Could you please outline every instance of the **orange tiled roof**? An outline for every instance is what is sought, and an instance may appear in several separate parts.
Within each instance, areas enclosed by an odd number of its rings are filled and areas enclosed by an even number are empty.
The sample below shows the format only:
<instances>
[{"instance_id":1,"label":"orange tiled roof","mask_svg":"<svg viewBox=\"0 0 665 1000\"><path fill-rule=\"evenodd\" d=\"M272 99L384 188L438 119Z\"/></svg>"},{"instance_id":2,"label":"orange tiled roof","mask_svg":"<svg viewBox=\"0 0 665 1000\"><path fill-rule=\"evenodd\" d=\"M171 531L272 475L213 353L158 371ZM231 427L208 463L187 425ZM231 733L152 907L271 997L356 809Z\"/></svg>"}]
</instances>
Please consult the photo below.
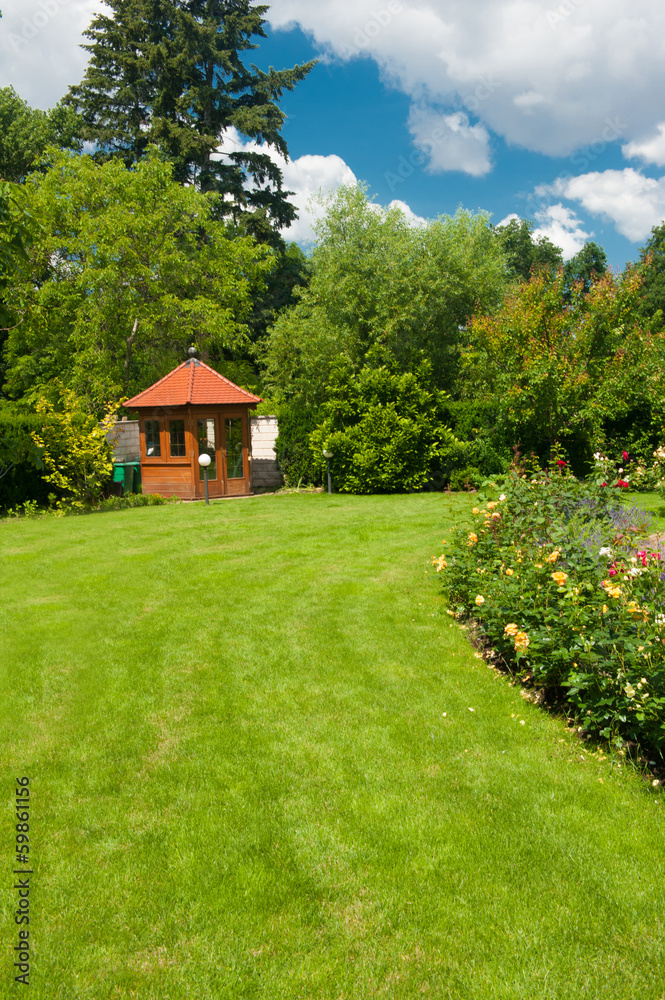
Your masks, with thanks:
<instances>
[{"instance_id":1,"label":"orange tiled roof","mask_svg":"<svg viewBox=\"0 0 665 1000\"><path fill-rule=\"evenodd\" d=\"M187 405L248 404L262 402L261 398L254 395L239 387L199 360L194 359L186 361L150 387L127 401L124 405L128 408L182 406Z\"/></svg>"}]
</instances>

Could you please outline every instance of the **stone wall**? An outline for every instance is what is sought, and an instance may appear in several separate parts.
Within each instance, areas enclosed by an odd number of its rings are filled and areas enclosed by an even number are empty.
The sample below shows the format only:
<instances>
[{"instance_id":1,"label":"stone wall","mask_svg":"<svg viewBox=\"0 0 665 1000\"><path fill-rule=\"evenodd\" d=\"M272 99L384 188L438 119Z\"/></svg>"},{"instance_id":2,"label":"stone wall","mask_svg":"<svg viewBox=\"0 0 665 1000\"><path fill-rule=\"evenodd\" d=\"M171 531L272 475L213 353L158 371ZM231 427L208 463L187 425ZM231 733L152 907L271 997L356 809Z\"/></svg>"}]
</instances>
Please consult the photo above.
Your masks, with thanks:
<instances>
[{"instance_id":1,"label":"stone wall","mask_svg":"<svg viewBox=\"0 0 665 1000\"><path fill-rule=\"evenodd\" d=\"M278 433L278 424L276 416L256 416L251 418L252 468L252 490L256 492L273 491L283 486L283 477L278 468L274 448L274 443ZM117 421L107 437L114 443L114 460L118 463L140 460L139 426L138 420Z\"/></svg>"},{"instance_id":2,"label":"stone wall","mask_svg":"<svg viewBox=\"0 0 665 1000\"><path fill-rule=\"evenodd\" d=\"M251 418L252 462L252 490L256 492L273 491L283 486L283 476L278 467L274 448L274 444L278 433L278 422L276 416L256 416Z\"/></svg>"},{"instance_id":3,"label":"stone wall","mask_svg":"<svg viewBox=\"0 0 665 1000\"><path fill-rule=\"evenodd\" d=\"M113 429L107 434L107 439L113 443L114 449L114 462L119 463L140 461L139 420L124 420L115 422Z\"/></svg>"}]
</instances>

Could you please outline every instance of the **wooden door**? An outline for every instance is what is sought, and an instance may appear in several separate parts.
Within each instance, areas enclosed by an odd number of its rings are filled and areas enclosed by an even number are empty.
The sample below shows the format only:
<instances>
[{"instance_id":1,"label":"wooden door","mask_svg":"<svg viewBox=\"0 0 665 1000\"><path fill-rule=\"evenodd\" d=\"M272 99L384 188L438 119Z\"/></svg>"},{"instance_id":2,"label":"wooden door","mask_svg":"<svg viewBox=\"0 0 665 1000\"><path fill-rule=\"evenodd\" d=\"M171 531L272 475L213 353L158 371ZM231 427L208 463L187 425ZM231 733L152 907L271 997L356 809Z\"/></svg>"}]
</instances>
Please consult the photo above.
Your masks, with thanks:
<instances>
[{"instance_id":1,"label":"wooden door","mask_svg":"<svg viewBox=\"0 0 665 1000\"><path fill-rule=\"evenodd\" d=\"M201 454L209 454L212 463L208 466L208 477L209 495L214 496L224 495L223 480L223 468L219 417L214 414L197 414L195 418L195 438L197 447L195 455L195 465L196 495L201 497L205 496L205 482L203 468L198 464L198 459Z\"/></svg>"},{"instance_id":2,"label":"wooden door","mask_svg":"<svg viewBox=\"0 0 665 1000\"><path fill-rule=\"evenodd\" d=\"M223 425L223 453L225 485L224 492L228 495L237 495L251 493L250 482L248 424L246 414L239 412L225 415L220 419Z\"/></svg>"}]
</instances>

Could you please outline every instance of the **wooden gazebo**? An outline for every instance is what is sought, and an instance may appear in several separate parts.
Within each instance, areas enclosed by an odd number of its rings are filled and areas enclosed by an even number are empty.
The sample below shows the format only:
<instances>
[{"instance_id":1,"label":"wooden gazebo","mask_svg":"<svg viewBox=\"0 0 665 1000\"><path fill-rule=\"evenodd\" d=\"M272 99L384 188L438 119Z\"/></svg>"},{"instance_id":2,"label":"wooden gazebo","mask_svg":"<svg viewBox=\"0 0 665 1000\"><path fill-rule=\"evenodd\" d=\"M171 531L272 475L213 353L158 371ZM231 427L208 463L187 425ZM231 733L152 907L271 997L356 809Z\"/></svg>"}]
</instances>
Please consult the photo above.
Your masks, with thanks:
<instances>
[{"instance_id":1,"label":"wooden gazebo","mask_svg":"<svg viewBox=\"0 0 665 1000\"><path fill-rule=\"evenodd\" d=\"M192 357L151 386L123 404L128 408L138 411L140 424L141 475L144 492L193 499L204 496L204 477L197 458L206 452L212 460L208 468L209 495L213 497L251 494L251 450L250 411L262 400L233 383L196 358Z\"/></svg>"}]
</instances>

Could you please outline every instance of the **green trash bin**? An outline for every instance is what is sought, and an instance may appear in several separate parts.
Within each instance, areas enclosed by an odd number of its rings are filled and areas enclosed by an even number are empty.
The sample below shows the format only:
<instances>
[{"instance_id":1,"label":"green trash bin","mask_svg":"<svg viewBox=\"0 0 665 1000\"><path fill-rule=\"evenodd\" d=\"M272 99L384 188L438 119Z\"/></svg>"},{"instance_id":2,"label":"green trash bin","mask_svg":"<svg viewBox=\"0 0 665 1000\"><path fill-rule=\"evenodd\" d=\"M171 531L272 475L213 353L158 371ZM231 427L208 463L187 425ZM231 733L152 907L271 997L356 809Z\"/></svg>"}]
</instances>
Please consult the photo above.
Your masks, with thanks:
<instances>
[{"instance_id":1,"label":"green trash bin","mask_svg":"<svg viewBox=\"0 0 665 1000\"><path fill-rule=\"evenodd\" d=\"M132 463L123 463L123 485L124 483L123 495L134 493L134 467Z\"/></svg>"},{"instance_id":2,"label":"green trash bin","mask_svg":"<svg viewBox=\"0 0 665 1000\"><path fill-rule=\"evenodd\" d=\"M112 484L110 490L111 495L120 496L122 495L124 488L124 470L122 464L114 464L112 478Z\"/></svg>"},{"instance_id":3,"label":"green trash bin","mask_svg":"<svg viewBox=\"0 0 665 1000\"><path fill-rule=\"evenodd\" d=\"M133 491L136 495L142 492L141 487L141 471L140 462L132 463L133 469Z\"/></svg>"}]
</instances>

